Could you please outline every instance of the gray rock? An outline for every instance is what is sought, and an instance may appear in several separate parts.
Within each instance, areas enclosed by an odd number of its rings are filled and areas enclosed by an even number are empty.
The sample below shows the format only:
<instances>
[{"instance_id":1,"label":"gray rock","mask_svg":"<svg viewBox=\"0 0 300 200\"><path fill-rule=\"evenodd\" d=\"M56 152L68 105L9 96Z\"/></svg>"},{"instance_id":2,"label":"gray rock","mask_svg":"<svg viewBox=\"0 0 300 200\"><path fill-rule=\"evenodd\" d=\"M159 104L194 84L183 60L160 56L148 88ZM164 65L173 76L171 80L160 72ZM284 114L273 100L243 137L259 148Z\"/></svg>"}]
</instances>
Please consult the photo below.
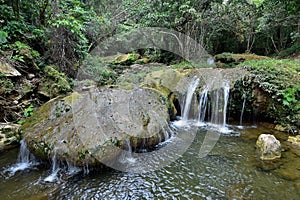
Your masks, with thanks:
<instances>
[{"instance_id":1,"label":"gray rock","mask_svg":"<svg viewBox=\"0 0 300 200\"><path fill-rule=\"evenodd\" d=\"M0 59L0 71L3 75L4 73L4 76L10 77L17 76L21 76L21 73L14 68L13 66L8 63L4 61L1 61Z\"/></svg>"},{"instance_id":2,"label":"gray rock","mask_svg":"<svg viewBox=\"0 0 300 200\"><path fill-rule=\"evenodd\" d=\"M86 165L93 166L102 163L107 163L117 158L121 151L128 148L129 143L132 149L147 148L153 147L164 139L164 131L168 125L169 117L168 111L164 103L164 97L155 91L147 89L126 90L114 89L92 89L86 92L76 93L64 98L56 98L51 100L45 104L21 127L28 147L33 154L43 159L47 159L55 154L57 159L70 162L78 166Z\"/></svg>"},{"instance_id":3,"label":"gray rock","mask_svg":"<svg viewBox=\"0 0 300 200\"><path fill-rule=\"evenodd\" d=\"M281 157L281 145L279 141L279 140L276 139L274 135L268 134L261 134L258 138L256 142L256 145L259 151L261 160L273 160Z\"/></svg>"}]
</instances>

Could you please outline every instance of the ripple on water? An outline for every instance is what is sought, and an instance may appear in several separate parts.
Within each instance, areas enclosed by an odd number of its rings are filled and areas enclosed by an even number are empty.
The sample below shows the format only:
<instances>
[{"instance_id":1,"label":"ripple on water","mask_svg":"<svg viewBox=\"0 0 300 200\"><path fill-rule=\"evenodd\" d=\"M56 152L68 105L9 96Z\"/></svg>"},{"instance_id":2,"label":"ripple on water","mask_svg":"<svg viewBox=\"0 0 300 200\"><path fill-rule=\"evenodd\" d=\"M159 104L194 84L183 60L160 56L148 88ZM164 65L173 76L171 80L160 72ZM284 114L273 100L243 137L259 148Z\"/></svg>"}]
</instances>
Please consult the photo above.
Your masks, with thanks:
<instances>
[{"instance_id":1,"label":"ripple on water","mask_svg":"<svg viewBox=\"0 0 300 200\"><path fill-rule=\"evenodd\" d=\"M51 199L162 199L275 199L297 199L299 195L298 191L299 187L296 182L285 180L272 171L265 171L257 169L257 163L254 146L255 146L255 140L246 140L241 137L235 137L221 136L214 148L206 157L200 158L198 154L202 142L205 135L205 131L199 131L196 136L192 144L182 156L178 156L176 161L156 171L140 174L128 173L124 173L112 170L93 172L89 174L79 173L69 177L68 180L59 183L46 183L41 180L49 174L49 170L35 170L28 173L19 173L9 179L1 179L0 190L12 194L8 197L3 199L15 199L44 191L51 196ZM172 145L171 141L166 145Z\"/></svg>"}]
</instances>

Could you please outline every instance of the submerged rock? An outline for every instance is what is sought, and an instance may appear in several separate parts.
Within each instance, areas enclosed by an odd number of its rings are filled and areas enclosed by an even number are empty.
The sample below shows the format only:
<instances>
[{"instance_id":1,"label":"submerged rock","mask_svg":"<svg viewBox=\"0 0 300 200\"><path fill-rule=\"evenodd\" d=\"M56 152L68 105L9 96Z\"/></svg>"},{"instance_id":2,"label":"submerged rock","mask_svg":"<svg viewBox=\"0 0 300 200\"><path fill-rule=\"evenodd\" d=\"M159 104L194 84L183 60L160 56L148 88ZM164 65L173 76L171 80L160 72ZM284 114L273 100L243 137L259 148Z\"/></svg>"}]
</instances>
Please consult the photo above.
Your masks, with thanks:
<instances>
[{"instance_id":1,"label":"submerged rock","mask_svg":"<svg viewBox=\"0 0 300 200\"><path fill-rule=\"evenodd\" d=\"M276 139L274 135L268 134L261 134L258 138L256 142L256 145L259 151L261 160L273 160L281 157L281 145L279 141L279 140Z\"/></svg>"},{"instance_id":2,"label":"submerged rock","mask_svg":"<svg viewBox=\"0 0 300 200\"><path fill-rule=\"evenodd\" d=\"M168 126L169 116L164 97L155 91L147 89L126 90L114 89L92 89L88 91L80 93L76 93L64 98L56 98L51 100L42 106L21 128L25 135L24 135L27 145L31 152L40 158L47 159L55 155L58 160L67 161L79 166L86 165L92 166L101 163L107 163L115 160L123 149L128 149L128 144L133 149L152 148L160 142L164 140L164 132Z\"/></svg>"}]
</instances>

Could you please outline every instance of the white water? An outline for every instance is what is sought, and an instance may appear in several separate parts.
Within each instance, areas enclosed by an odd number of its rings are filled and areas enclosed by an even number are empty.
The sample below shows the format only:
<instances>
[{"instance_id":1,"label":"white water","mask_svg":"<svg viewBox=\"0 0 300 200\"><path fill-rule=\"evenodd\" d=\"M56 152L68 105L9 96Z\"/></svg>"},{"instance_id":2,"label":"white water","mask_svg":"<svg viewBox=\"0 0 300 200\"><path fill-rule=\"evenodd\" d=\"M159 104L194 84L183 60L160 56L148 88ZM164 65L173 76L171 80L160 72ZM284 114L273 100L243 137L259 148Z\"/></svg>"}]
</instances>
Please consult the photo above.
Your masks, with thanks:
<instances>
[{"instance_id":1,"label":"white water","mask_svg":"<svg viewBox=\"0 0 300 200\"><path fill-rule=\"evenodd\" d=\"M223 129L226 125L226 120L227 108L229 96L229 92L230 88L228 81L224 81L223 87L224 93L224 99L223 114Z\"/></svg>"},{"instance_id":2,"label":"white water","mask_svg":"<svg viewBox=\"0 0 300 200\"><path fill-rule=\"evenodd\" d=\"M125 146L126 144L126 150L123 150L119 161L124 164L125 163L135 163L136 161L134 157L133 158L133 153L130 141L130 139L126 139L125 142L126 140ZM143 140L143 144L145 141L146 140Z\"/></svg>"},{"instance_id":3,"label":"white water","mask_svg":"<svg viewBox=\"0 0 300 200\"><path fill-rule=\"evenodd\" d=\"M25 170L26 169L31 168L34 166L38 165L38 163L36 159L33 154L31 154L27 147L26 142L25 144L25 139L22 139L20 142L20 149L17 161L17 163L5 170L4 169L4 173L8 172L9 174L9 176L13 176L16 172Z\"/></svg>"},{"instance_id":4,"label":"white water","mask_svg":"<svg viewBox=\"0 0 300 200\"><path fill-rule=\"evenodd\" d=\"M204 121L206 114L208 99L208 88L206 85L202 91L201 91L200 95L200 99L198 109L198 123L196 124L201 125L203 124L204 126Z\"/></svg>"},{"instance_id":5,"label":"white water","mask_svg":"<svg viewBox=\"0 0 300 200\"><path fill-rule=\"evenodd\" d=\"M228 128L226 121L227 113L227 109L229 97L230 88L229 81L223 79L223 81L219 88L212 91L209 90L209 86L205 85L199 95L198 114L198 118L194 121L196 121L196 126L209 126L208 128L218 132L225 133L229 133L233 132ZM188 119L191 107L191 103L193 95L199 83L199 79L194 78L191 83L188 89L184 106L183 113L181 120L177 121L173 123L176 127L188 127L187 124L193 124L194 122ZM205 122L206 114L210 114L207 119L210 119L210 123ZM210 96L210 101L208 100Z\"/></svg>"},{"instance_id":6,"label":"white water","mask_svg":"<svg viewBox=\"0 0 300 200\"><path fill-rule=\"evenodd\" d=\"M243 103L240 117L240 124L238 125L242 126L243 116L246 102L247 97L245 93L243 96L244 101L243 99Z\"/></svg>"},{"instance_id":7,"label":"white water","mask_svg":"<svg viewBox=\"0 0 300 200\"><path fill-rule=\"evenodd\" d=\"M188 118L189 118L189 114L191 106L192 99L195 91L199 83L200 79L195 76L192 80L190 85L189 85L188 89L186 93L186 97L184 103L184 108L182 114L182 119L178 121L175 122L174 125L179 127L188 125L187 124Z\"/></svg>"},{"instance_id":8,"label":"white water","mask_svg":"<svg viewBox=\"0 0 300 200\"><path fill-rule=\"evenodd\" d=\"M58 180L58 173L60 170L60 168L57 162L55 151L54 150L54 154L52 158L52 169L51 174L44 179L45 182L53 182L57 180Z\"/></svg>"}]
</instances>

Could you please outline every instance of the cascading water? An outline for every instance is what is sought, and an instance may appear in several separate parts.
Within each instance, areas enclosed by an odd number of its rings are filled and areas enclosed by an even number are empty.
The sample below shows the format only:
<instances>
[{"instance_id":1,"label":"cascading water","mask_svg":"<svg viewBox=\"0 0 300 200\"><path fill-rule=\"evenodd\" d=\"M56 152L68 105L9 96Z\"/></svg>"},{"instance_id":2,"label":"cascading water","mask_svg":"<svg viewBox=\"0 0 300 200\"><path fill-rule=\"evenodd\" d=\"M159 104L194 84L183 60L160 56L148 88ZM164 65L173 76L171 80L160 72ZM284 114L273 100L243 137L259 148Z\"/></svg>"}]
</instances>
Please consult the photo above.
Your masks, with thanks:
<instances>
[{"instance_id":1,"label":"cascading water","mask_svg":"<svg viewBox=\"0 0 300 200\"><path fill-rule=\"evenodd\" d=\"M192 98L197 87L199 83L199 78L195 77L194 76L193 80L188 88L188 89L185 101L185 105L183 111L182 120L186 122L188 120L190 108L191 108L191 104Z\"/></svg>"},{"instance_id":2,"label":"cascading water","mask_svg":"<svg viewBox=\"0 0 300 200\"><path fill-rule=\"evenodd\" d=\"M246 102L247 97L245 92L245 94L243 96L243 103L240 117L240 124L238 124L242 127L243 116Z\"/></svg>"},{"instance_id":3,"label":"cascading water","mask_svg":"<svg viewBox=\"0 0 300 200\"><path fill-rule=\"evenodd\" d=\"M198 109L198 123L196 124L200 125L203 125L204 123L204 121L206 114L208 99L208 88L206 85L202 91L201 91L200 95L200 99Z\"/></svg>"},{"instance_id":4,"label":"cascading water","mask_svg":"<svg viewBox=\"0 0 300 200\"><path fill-rule=\"evenodd\" d=\"M129 162L130 163L135 163L136 161L133 155L133 153L130 141L131 140L127 139L126 138L125 143L126 150L123 150L120 158L120 162L124 164L125 163ZM145 142L144 140L143 142Z\"/></svg>"},{"instance_id":5,"label":"cascading water","mask_svg":"<svg viewBox=\"0 0 300 200\"><path fill-rule=\"evenodd\" d=\"M54 150L54 154L52 158L52 170L50 175L43 180L46 182L53 182L58 179L57 175L60 170L59 164L58 163L56 157L55 151Z\"/></svg>"},{"instance_id":6,"label":"cascading water","mask_svg":"<svg viewBox=\"0 0 300 200\"><path fill-rule=\"evenodd\" d=\"M227 107L228 103L229 95L230 88L229 83L228 81L224 81L223 83L224 97L223 115L223 124L222 128L225 128L226 124L226 119Z\"/></svg>"},{"instance_id":7,"label":"cascading water","mask_svg":"<svg viewBox=\"0 0 300 200\"><path fill-rule=\"evenodd\" d=\"M194 93L196 89L199 84L200 79L195 76L192 80L190 85L189 86L187 91L186 96L184 103L184 108L182 114L182 119L174 123L175 126L186 126L189 117L190 107L191 109L191 104Z\"/></svg>"},{"instance_id":8,"label":"cascading water","mask_svg":"<svg viewBox=\"0 0 300 200\"><path fill-rule=\"evenodd\" d=\"M25 138L20 141L20 149L17 161L18 162L4 171L9 173L9 176L13 176L17 171L22 171L26 169L30 168L38 164L38 163L36 159L33 154L30 153L25 142Z\"/></svg>"}]
</instances>

